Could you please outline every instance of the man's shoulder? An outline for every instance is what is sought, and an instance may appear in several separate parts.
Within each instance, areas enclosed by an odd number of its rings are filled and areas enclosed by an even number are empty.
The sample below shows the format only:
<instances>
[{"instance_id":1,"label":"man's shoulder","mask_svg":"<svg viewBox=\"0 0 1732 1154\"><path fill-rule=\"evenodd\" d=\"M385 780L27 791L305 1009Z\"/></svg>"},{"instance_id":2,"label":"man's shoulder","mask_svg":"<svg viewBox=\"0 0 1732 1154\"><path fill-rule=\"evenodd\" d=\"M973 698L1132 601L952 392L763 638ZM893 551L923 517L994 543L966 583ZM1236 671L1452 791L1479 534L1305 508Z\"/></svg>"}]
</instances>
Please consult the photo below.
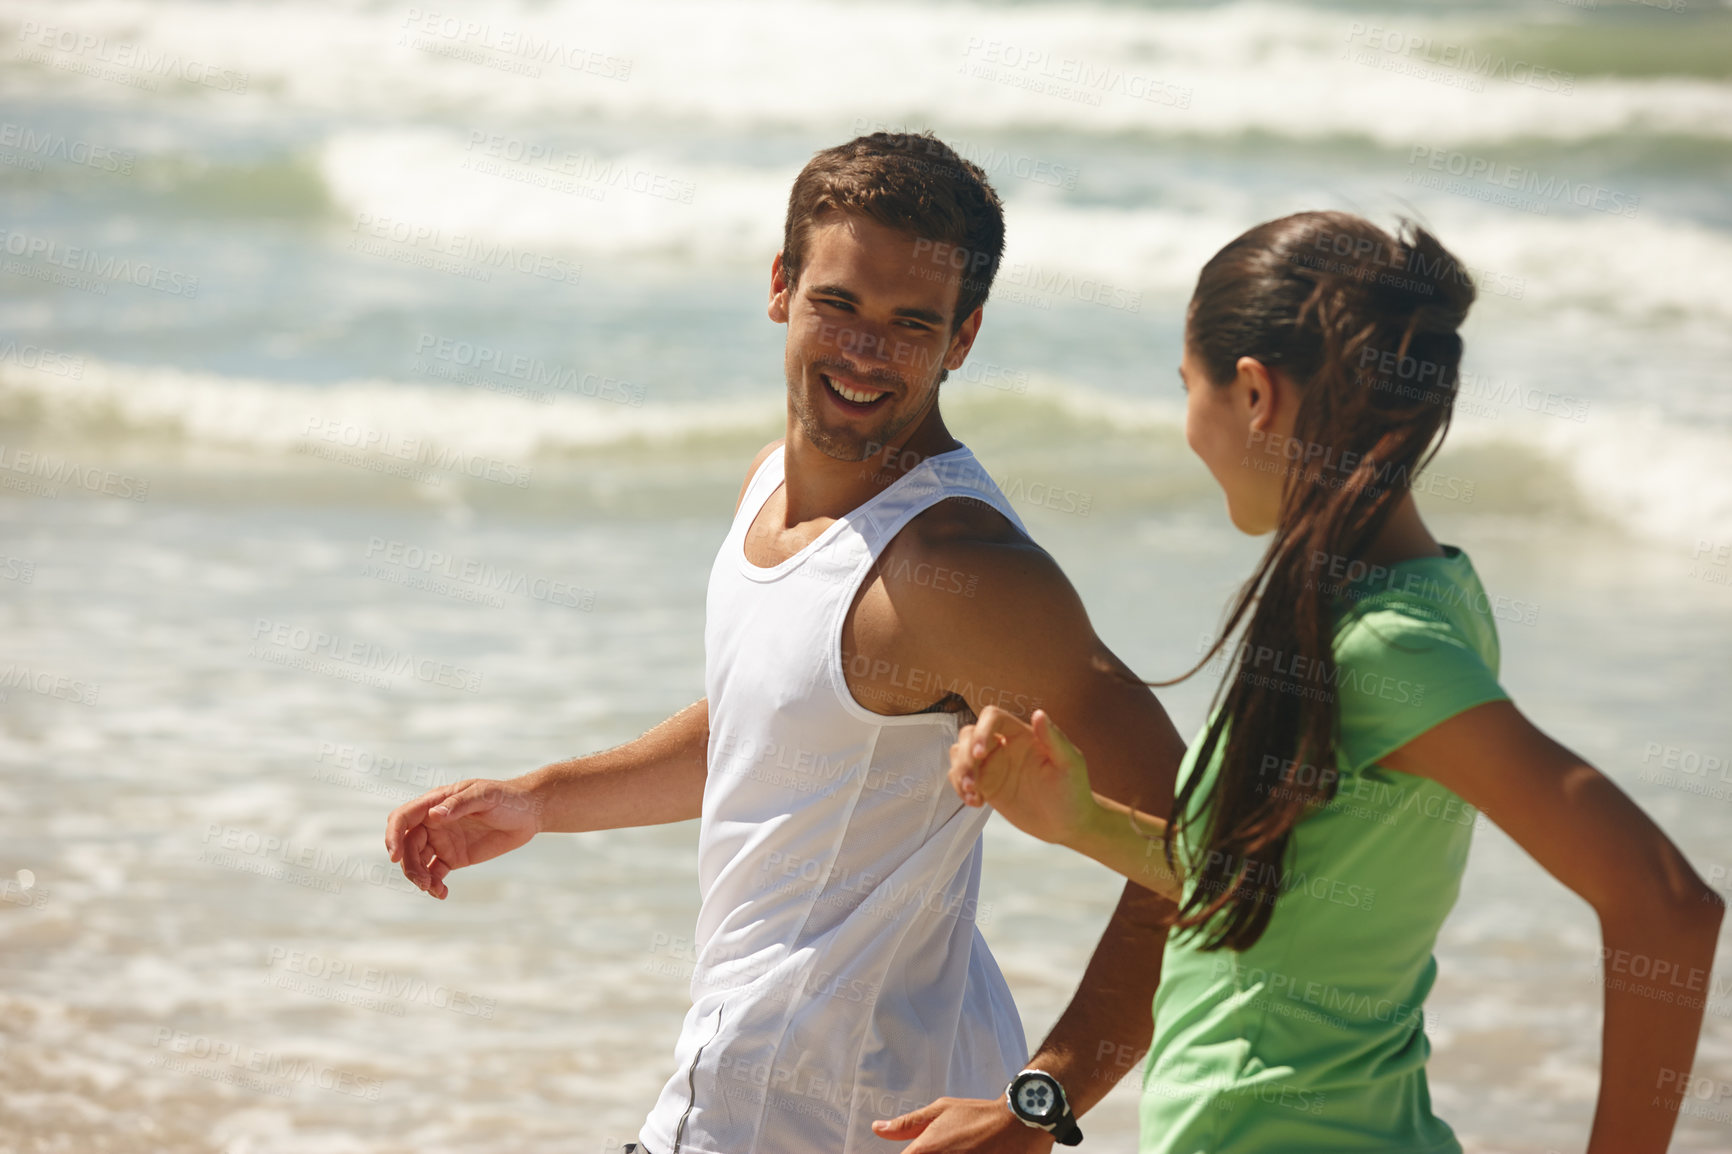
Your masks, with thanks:
<instances>
[{"instance_id":1,"label":"man's shoulder","mask_svg":"<svg viewBox=\"0 0 1732 1154\"><path fill-rule=\"evenodd\" d=\"M760 449L754 457L745 474L736 502L737 511L753 478L766 460L783 446L785 438L778 438Z\"/></svg>"},{"instance_id":2,"label":"man's shoulder","mask_svg":"<svg viewBox=\"0 0 1732 1154\"><path fill-rule=\"evenodd\" d=\"M914 621L927 616L953 618L968 609L1014 611L1036 605L1044 598L1071 588L1058 564L1003 512L981 499L953 496L936 503L915 516L882 550L877 567L906 616ZM964 591L969 605L960 604L952 594Z\"/></svg>"},{"instance_id":3,"label":"man's shoulder","mask_svg":"<svg viewBox=\"0 0 1732 1154\"><path fill-rule=\"evenodd\" d=\"M985 499L967 496L951 496L936 502L914 516L885 547L883 553L914 561L947 562L971 561L983 564L1005 563L1013 558L1038 554L1045 557L1044 551L1003 512Z\"/></svg>"}]
</instances>

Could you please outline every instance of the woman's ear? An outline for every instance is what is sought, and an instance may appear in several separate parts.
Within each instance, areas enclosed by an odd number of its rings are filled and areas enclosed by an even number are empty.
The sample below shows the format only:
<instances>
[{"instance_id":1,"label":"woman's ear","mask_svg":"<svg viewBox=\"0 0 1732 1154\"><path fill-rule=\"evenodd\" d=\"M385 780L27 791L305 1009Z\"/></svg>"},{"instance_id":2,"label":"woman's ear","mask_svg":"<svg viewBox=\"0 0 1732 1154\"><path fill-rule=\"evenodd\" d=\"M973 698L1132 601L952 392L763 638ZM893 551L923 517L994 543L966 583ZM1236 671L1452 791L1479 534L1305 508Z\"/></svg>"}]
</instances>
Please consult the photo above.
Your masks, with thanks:
<instances>
[{"instance_id":1,"label":"woman's ear","mask_svg":"<svg viewBox=\"0 0 1732 1154\"><path fill-rule=\"evenodd\" d=\"M1250 427L1266 433L1274 423L1280 408L1279 381L1262 362L1250 356L1241 356L1236 363L1235 389L1238 394Z\"/></svg>"}]
</instances>

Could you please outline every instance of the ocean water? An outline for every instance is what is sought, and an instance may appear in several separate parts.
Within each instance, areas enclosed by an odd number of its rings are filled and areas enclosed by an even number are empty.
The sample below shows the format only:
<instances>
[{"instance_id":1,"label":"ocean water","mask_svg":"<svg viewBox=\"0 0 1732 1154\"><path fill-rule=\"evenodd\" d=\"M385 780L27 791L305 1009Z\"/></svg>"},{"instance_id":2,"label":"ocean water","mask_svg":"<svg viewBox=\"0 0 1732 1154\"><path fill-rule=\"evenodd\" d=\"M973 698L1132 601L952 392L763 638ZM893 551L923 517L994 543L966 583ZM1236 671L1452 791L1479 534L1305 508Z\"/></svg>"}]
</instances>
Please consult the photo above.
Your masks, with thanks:
<instances>
[{"instance_id":1,"label":"ocean water","mask_svg":"<svg viewBox=\"0 0 1732 1154\"><path fill-rule=\"evenodd\" d=\"M1477 273L1461 405L1419 499L1441 537L1467 548L1498 605L1505 684L1525 713L1612 776L1732 895L1732 14L1712 3L1193 4L503 3L437 10L409 5L10 1L0 8L0 1131L0 1151L607 1151L633 1136L669 1069L691 966L696 824L550 838L455 877L444 904L395 879L380 842L388 809L437 782L515 773L627 740L702 694L702 586L747 461L781 427L780 332L762 312L789 181L814 150L879 127L931 127L986 169L1006 201L1009 251L974 356L945 387L946 413L1077 585L1103 638L1149 678L1188 669L1256 555L1183 442L1176 366L1183 305L1200 263L1251 223L1307 207L1420 217ZM1481 828L1428 1006L1433 1104L1473 1151L1555 1152L1584 1146L1598 1080L1600 944L1594 915L1493 826ZM1064 1007L1118 891L1111 874L992 822L981 920L1036 1040ZM1732 961L1719 962L1677 1151L1732 1147ZM1093 1149L1134 1149L1136 1084L1127 1078L1085 1126ZM1161 694L1183 732L1195 731L1214 685L1205 674ZM374 662L331 660L357 642Z\"/></svg>"}]
</instances>

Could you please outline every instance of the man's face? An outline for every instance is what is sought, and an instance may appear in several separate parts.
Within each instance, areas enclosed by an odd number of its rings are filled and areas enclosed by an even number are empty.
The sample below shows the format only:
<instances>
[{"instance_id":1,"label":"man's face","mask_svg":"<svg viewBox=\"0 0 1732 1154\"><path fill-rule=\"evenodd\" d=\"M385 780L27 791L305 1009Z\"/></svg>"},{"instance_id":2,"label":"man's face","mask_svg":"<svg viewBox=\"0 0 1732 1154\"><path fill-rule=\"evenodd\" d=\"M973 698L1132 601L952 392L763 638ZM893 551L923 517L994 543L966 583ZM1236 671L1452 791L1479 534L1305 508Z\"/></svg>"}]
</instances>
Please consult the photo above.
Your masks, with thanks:
<instances>
[{"instance_id":1,"label":"man's face","mask_svg":"<svg viewBox=\"0 0 1732 1154\"><path fill-rule=\"evenodd\" d=\"M866 460L924 417L935 403L941 372L961 367L980 324L979 308L952 333L952 319L962 275L947 258L948 249L858 215L834 212L813 225L807 238L806 259L797 287L788 288L779 255L773 267L769 317L789 326L784 355L790 407L808 441L827 456L846 461Z\"/></svg>"}]
</instances>

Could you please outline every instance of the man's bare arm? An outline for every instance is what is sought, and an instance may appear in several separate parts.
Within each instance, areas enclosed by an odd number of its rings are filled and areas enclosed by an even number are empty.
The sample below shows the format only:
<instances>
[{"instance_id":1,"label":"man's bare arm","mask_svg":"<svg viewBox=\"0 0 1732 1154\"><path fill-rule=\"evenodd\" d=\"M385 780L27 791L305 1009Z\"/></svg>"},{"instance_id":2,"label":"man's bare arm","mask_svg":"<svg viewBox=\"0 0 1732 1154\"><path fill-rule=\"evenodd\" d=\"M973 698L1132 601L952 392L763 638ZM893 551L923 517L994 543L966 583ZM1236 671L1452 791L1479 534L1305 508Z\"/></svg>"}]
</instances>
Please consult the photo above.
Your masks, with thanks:
<instances>
[{"instance_id":1,"label":"man's bare arm","mask_svg":"<svg viewBox=\"0 0 1732 1154\"><path fill-rule=\"evenodd\" d=\"M920 685L938 684L964 698L975 716L990 704L1027 719L1035 708L1045 709L1087 755L1096 792L1159 819L1169 818L1184 744L1158 700L1098 639L1079 597L1052 558L1012 530L984 539L966 532L966 514L952 512L929 532L905 533L890 548L899 552L880 567L887 576L845 637L866 652L889 644L891 663L923 670ZM1099 1101L1147 1049L1152 1033L1151 1003L1159 980L1171 903L1138 884L1127 883L1070 1004L1029 1062L1058 1078L1079 1115ZM1011 1118L1004 1147L960 1114L954 1121L941 1116L959 1107L934 1104L911 1124L879 1131L888 1138L921 1137L908 1151L1021 1148L1021 1125ZM968 596L957 596L939 582L897 581L895 574L921 571L921 562L961 574ZM894 702L895 687L859 685L855 694L863 701ZM934 704L908 701L904 712Z\"/></svg>"},{"instance_id":2,"label":"man's bare arm","mask_svg":"<svg viewBox=\"0 0 1732 1154\"><path fill-rule=\"evenodd\" d=\"M438 787L393 810L387 820L385 847L410 881L435 898L444 899L448 892L443 880L451 871L483 862L520 847L540 832L571 832L672 822L700 816L707 767L708 701L702 699L634 741L613 750L556 763L510 780L472 779Z\"/></svg>"},{"instance_id":3,"label":"man's bare arm","mask_svg":"<svg viewBox=\"0 0 1732 1154\"><path fill-rule=\"evenodd\" d=\"M707 772L708 704L704 698L633 741L612 750L555 763L506 781L473 779L438 787L395 809L387 818L386 849L410 881L437 899L448 896L444 879L452 870L486 861L524 845L538 832L571 832L666 823L699 817ZM779 444L777 440L760 450L750 465L736 501L736 513L754 473Z\"/></svg>"},{"instance_id":4,"label":"man's bare arm","mask_svg":"<svg viewBox=\"0 0 1732 1154\"><path fill-rule=\"evenodd\" d=\"M1027 1064L1050 1073L1063 1086L1074 1112L1080 1115L1097 1104L1146 1052L1153 1034L1152 1001L1157 988L1167 935L1163 916L1173 910L1171 903L1136 883L1128 883L1068 1006Z\"/></svg>"},{"instance_id":5,"label":"man's bare arm","mask_svg":"<svg viewBox=\"0 0 1732 1154\"><path fill-rule=\"evenodd\" d=\"M602 752L551 764L514 779L535 800L540 832L577 832L668 823L700 817L706 776L709 729L708 699L700 699L630 743Z\"/></svg>"},{"instance_id":6,"label":"man's bare arm","mask_svg":"<svg viewBox=\"0 0 1732 1154\"><path fill-rule=\"evenodd\" d=\"M1057 679L1034 694L1051 717L1067 718L1066 733L1088 756L1094 791L1162 820L1170 817L1177 771L1186 747L1165 711L1149 688L1114 675L1129 672L1096 636L1075 593L1053 565L1062 588L1051 588L1042 598L1043 610L1060 628L1076 631L1082 644L1052 636L1044 650L1062 667L1083 667L1089 671ZM1078 1116L1099 1102L1147 1050L1152 1034L1152 1003L1158 985L1173 903L1139 884L1127 881L1070 1003L1027 1064L1057 1077ZM1027 676L1041 676L1030 667Z\"/></svg>"},{"instance_id":7,"label":"man's bare arm","mask_svg":"<svg viewBox=\"0 0 1732 1154\"><path fill-rule=\"evenodd\" d=\"M675 822L699 817L706 778L709 716L707 699L701 699L632 742L604 752L551 764L514 780L534 798L540 832L578 832ZM749 466L736 499L736 512L759 466L783 443L779 439L761 447Z\"/></svg>"}]
</instances>

